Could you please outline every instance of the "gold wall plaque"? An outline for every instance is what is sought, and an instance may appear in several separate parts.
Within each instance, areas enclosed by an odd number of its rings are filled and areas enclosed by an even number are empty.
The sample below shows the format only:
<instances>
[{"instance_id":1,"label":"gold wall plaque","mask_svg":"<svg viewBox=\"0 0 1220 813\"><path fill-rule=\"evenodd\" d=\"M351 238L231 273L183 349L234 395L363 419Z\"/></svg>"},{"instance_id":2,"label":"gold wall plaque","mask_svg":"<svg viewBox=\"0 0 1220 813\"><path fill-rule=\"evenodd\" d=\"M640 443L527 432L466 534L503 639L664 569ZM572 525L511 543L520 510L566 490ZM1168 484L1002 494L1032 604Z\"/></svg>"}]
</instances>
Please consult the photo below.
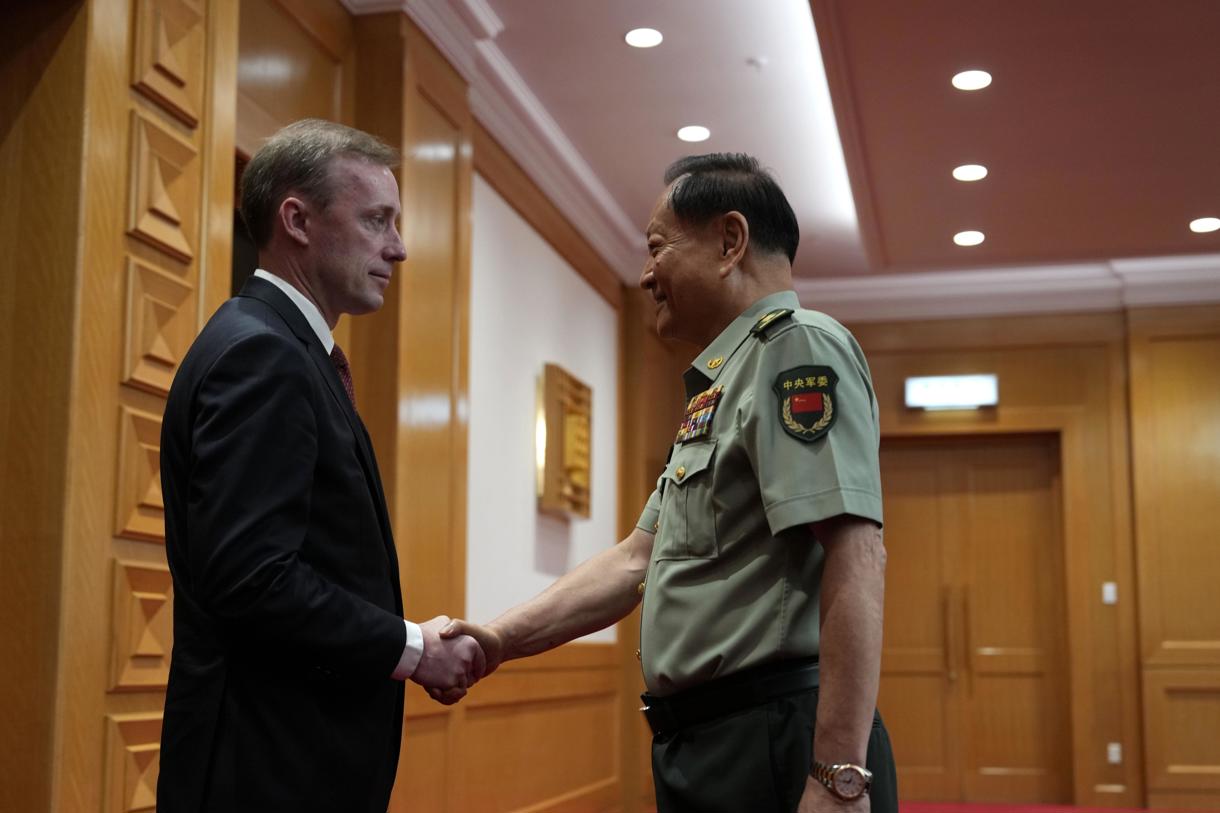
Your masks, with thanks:
<instances>
[{"instance_id":1,"label":"gold wall plaque","mask_svg":"<svg viewBox=\"0 0 1220 813\"><path fill-rule=\"evenodd\" d=\"M539 380L536 431L537 490L540 509L549 513L586 518L590 516L591 458L591 389L557 365L547 363Z\"/></svg>"}]
</instances>

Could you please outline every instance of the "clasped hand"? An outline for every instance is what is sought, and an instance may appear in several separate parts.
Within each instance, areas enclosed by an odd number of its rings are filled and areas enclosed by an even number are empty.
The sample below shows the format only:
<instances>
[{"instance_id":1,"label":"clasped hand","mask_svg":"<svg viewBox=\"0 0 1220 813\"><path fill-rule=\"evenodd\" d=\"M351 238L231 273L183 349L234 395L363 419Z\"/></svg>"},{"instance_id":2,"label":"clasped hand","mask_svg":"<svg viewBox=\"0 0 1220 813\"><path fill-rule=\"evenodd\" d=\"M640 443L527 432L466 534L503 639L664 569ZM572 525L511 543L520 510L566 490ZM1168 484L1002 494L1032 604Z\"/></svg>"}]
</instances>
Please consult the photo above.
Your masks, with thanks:
<instances>
[{"instance_id":1,"label":"clasped hand","mask_svg":"<svg viewBox=\"0 0 1220 813\"><path fill-rule=\"evenodd\" d=\"M452 625L452 620L447 616L442 615L419 625L423 636L423 651L419 662L410 679L424 687L434 699L447 705L458 702L476 682L490 672L483 650L476 639L466 634L452 634L446 637L441 632Z\"/></svg>"},{"instance_id":2,"label":"clasped hand","mask_svg":"<svg viewBox=\"0 0 1220 813\"><path fill-rule=\"evenodd\" d=\"M460 701L477 681L491 674L499 666L503 656L503 647L499 636L488 628L460 620L453 620L446 616L439 616L420 625L424 638L424 652L411 679L423 686L434 700L448 706Z\"/></svg>"}]
</instances>

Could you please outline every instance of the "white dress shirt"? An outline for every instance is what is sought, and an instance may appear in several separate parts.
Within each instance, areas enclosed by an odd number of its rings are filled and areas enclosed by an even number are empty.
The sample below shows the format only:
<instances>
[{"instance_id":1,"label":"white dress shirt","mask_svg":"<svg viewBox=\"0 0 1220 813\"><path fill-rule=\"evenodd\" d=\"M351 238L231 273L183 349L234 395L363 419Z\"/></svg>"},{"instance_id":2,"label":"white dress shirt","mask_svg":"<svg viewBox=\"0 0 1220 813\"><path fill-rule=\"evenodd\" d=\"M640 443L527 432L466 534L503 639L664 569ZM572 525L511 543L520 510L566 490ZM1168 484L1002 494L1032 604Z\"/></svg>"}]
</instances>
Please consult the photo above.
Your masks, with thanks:
<instances>
[{"instance_id":1,"label":"white dress shirt","mask_svg":"<svg viewBox=\"0 0 1220 813\"><path fill-rule=\"evenodd\" d=\"M256 269L254 276L273 284L287 295L298 308L314 331L328 354L332 351L335 341L328 325L316 306L288 281L262 269ZM424 644L422 633L419 625L404 619L406 630L406 641L403 652L391 676L397 680L405 680L413 674L423 654Z\"/></svg>"}]
</instances>

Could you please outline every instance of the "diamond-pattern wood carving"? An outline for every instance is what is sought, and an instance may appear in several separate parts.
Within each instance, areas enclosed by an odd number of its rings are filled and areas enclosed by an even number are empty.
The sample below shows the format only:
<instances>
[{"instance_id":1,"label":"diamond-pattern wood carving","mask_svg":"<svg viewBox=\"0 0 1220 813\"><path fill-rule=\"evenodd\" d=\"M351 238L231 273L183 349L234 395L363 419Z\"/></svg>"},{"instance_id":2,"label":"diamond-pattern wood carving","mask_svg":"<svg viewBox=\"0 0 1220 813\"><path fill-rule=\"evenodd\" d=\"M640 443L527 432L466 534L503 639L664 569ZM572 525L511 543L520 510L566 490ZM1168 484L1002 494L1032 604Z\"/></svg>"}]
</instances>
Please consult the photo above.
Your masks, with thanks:
<instances>
[{"instance_id":1,"label":"diamond-pattern wood carving","mask_svg":"<svg viewBox=\"0 0 1220 813\"><path fill-rule=\"evenodd\" d=\"M129 233L183 262L193 259L198 231L199 164L195 148L147 116L133 109L132 120L129 221Z\"/></svg>"},{"instance_id":2,"label":"diamond-pattern wood carving","mask_svg":"<svg viewBox=\"0 0 1220 813\"><path fill-rule=\"evenodd\" d=\"M131 85L191 128L197 127L204 76L204 34L201 11L197 4L188 0L137 0Z\"/></svg>"},{"instance_id":3,"label":"diamond-pattern wood carving","mask_svg":"<svg viewBox=\"0 0 1220 813\"><path fill-rule=\"evenodd\" d=\"M107 715L107 766L106 813L137 813L154 810L156 803L156 784L159 772L159 757L162 717L160 713Z\"/></svg>"},{"instance_id":4,"label":"diamond-pattern wood carving","mask_svg":"<svg viewBox=\"0 0 1220 813\"><path fill-rule=\"evenodd\" d=\"M194 322L192 288L175 277L129 256L127 279L126 345L124 363L124 382L158 394L167 395L178 363L188 348L192 338Z\"/></svg>"},{"instance_id":5,"label":"diamond-pattern wood carving","mask_svg":"<svg viewBox=\"0 0 1220 813\"><path fill-rule=\"evenodd\" d=\"M172 579L167 566L117 560L115 564L113 602L113 638L111 691L145 690L165 687L167 683L172 642Z\"/></svg>"},{"instance_id":6,"label":"diamond-pattern wood carving","mask_svg":"<svg viewBox=\"0 0 1220 813\"><path fill-rule=\"evenodd\" d=\"M159 449L161 420L159 416L124 406L121 410L118 478L117 482L116 535L133 539L160 542L164 542L164 506L161 489L159 467Z\"/></svg>"}]
</instances>

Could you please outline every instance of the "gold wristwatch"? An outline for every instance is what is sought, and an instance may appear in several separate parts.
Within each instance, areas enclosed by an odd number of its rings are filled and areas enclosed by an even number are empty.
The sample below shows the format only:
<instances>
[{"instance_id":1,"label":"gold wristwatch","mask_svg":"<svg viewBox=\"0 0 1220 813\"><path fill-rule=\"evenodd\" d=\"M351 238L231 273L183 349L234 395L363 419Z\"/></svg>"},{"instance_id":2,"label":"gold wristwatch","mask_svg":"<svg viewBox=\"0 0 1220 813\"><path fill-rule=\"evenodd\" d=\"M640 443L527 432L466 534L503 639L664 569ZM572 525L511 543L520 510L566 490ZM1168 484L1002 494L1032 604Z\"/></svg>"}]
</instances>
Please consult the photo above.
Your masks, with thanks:
<instances>
[{"instance_id":1,"label":"gold wristwatch","mask_svg":"<svg viewBox=\"0 0 1220 813\"><path fill-rule=\"evenodd\" d=\"M873 776L870 771L858 765L849 763L829 765L814 760L810 775L826 787L830 792L843 801L853 801L868 793L871 786Z\"/></svg>"}]
</instances>

